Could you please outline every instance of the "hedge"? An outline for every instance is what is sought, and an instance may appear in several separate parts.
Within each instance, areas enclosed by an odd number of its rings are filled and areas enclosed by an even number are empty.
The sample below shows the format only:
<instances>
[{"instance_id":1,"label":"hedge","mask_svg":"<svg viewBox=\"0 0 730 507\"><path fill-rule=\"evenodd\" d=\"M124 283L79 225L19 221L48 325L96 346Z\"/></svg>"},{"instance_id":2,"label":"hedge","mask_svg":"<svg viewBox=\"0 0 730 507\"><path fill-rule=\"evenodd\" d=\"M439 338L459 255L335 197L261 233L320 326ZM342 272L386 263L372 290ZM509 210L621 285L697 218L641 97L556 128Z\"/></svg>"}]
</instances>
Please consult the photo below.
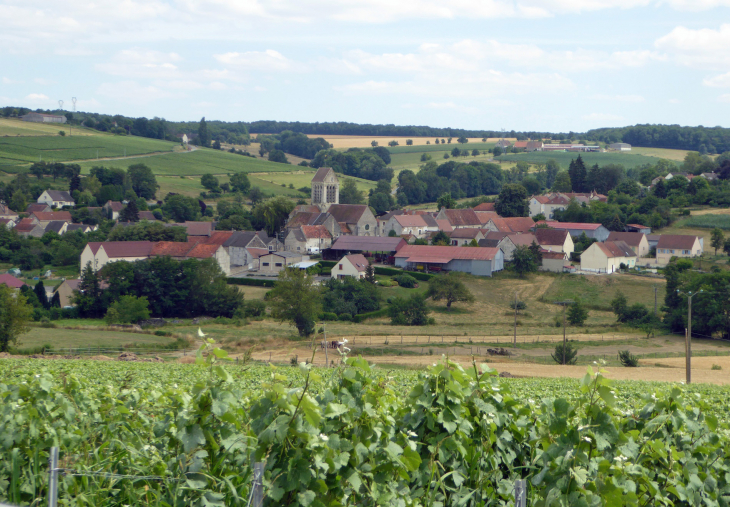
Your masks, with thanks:
<instances>
[{"instance_id":1,"label":"hedge","mask_svg":"<svg viewBox=\"0 0 730 507\"><path fill-rule=\"evenodd\" d=\"M273 287L275 283L275 280L266 280L250 278L227 278L227 284L238 285L258 286L262 287Z\"/></svg>"},{"instance_id":2,"label":"hedge","mask_svg":"<svg viewBox=\"0 0 730 507\"><path fill-rule=\"evenodd\" d=\"M379 310L371 312L355 315L352 320L354 323L359 323L367 319L374 318L382 317L388 315L388 308L384 308Z\"/></svg>"},{"instance_id":3,"label":"hedge","mask_svg":"<svg viewBox=\"0 0 730 507\"><path fill-rule=\"evenodd\" d=\"M429 274L425 273L406 271L401 269L391 268L376 266L374 270L376 274L388 276L394 276L403 274L407 274L418 280L423 281L429 281L434 275Z\"/></svg>"},{"instance_id":4,"label":"hedge","mask_svg":"<svg viewBox=\"0 0 730 507\"><path fill-rule=\"evenodd\" d=\"M335 266L338 262L339 261L328 261L320 260L319 263L320 266L324 268L331 268Z\"/></svg>"}]
</instances>

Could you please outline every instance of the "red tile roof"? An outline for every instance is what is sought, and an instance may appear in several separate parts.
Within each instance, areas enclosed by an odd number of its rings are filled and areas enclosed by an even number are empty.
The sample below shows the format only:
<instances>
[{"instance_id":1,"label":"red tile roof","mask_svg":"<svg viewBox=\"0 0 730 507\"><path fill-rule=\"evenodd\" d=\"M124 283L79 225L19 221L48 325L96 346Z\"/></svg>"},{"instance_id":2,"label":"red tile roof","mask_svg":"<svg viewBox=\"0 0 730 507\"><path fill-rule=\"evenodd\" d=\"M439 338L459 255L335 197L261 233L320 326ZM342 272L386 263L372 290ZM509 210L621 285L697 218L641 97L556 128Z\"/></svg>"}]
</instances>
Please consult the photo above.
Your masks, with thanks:
<instances>
[{"instance_id":1,"label":"red tile roof","mask_svg":"<svg viewBox=\"0 0 730 507\"><path fill-rule=\"evenodd\" d=\"M193 239L198 240L202 244L222 246L226 242L232 237L235 231L215 231L211 233L210 237L196 237L192 238L188 237L189 241Z\"/></svg>"},{"instance_id":2,"label":"red tile roof","mask_svg":"<svg viewBox=\"0 0 730 507\"><path fill-rule=\"evenodd\" d=\"M529 217L511 217L507 218L503 218L503 220L509 228L511 232L527 233L536 225L533 219Z\"/></svg>"},{"instance_id":3,"label":"red tile roof","mask_svg":"<svg viewBox=\"0 0 730 507\"><path fill-rule=\"evenodd\" d=\"M473 210L476 212L482 211L485 212L490 212L495 211L495 203L491 203L487 202L488 203L482 203L474 207Z\"/></svg>"},{"instance_id":4,"label":"red tile roof","mask_svg":"<svg viewBox=\"0 0 730 507\"><path fill-rule=\"evenodd\" d=\"M151 251L151 256L185 257L188 252L195 246L196 242L172 242L164 241L162 242L155 243Z\"/></svg>"},{"instance_id":5,"label":"red tile roof","mask_svg":"<svg viewBox=\"0 0 730 507\"><path fill-rule=\"evenodd\" d=\"M569 234L567 230L561 230L546 228L537 228L533 231L539 245L558 245L563 246Z\"/></svg>"},{"instance_id":6,"label":"red tile roof","mask_svg":"<svg viewBox=\"0 0 730 507\"><path fill-rule=\"evenodd\" d=\"M668 249L674 249L691 250L695 243L697 237L688 235L660 235L657 248Z\"/></svg>"},{"instance_id":7,"label":"red tile roof","mask_svg":"<svg viewBox=\"0 0 730 507\"><path fill-rule=\"evenodd\" d=\"M184 225L187 230L187 234L190 236L210 236L213 230L213 223L211 222L190 221L186 221Z\"/></svg>"},{"instance_id":8,"label":"red tile roof","mask_svg":"<svg viewBox=\"0 0 730 507\"><path fill-rule=\"evenodd\" d=\"M499 248L477 248L445 246L408 245L400 249L395 255L396 258L408 258L408 262L413 262L440 263L445 264L455 259L466 260L492 260L499 251Z\"/></svg>"},{"instance_id":9,"label":"red tile roof","mask_svg":"<svg viewBox=\"0 0 730 507\"><path fill-rule=\"evenodd\" d=\"M32 214L40 221L61 221L72 222L72 217L69 211L58 211L56 212L33 212Z\"/></svg>"},{"instance_id":10,"label":"red tile roof","mask_svg":"<svg viewBox=\"0 0 730 507\"><path fill-rule=\"evenodd\" d=\"M146 257L150 257L154 243L147 241L118 241L116 242L112 242L96 243L102 247L109 258ZM89 243L90 247L94 243Z\"/></svg>"},{"instance_id":11,"label":"red tile roof","mask_svg":"<svg viewBox=\"0 0 730 507\"><path fill-rule=\"evenodd\" d=\"M104 206L108 209L110 209L115 212L120 212L124 209L125 205L121 202L117 201L113 201L109 200Z\"/></svg>"},{"instance_id":12,"label":"red tile roof","mask_svg":"<svg viewBox=\"0 0 730 507\"><path fill-rule=\"evenodd\" d=\"M480 220L481 224L483 225L488 223L490 219L495 218L500 218L500 217L496 212L492 211L476 211L476 214Z\"/></svg>"},{"instance_id":13,"label":"red tile roof","mask_svg":"<svg viewBox=\"0 0 730 507\"><path fill-rule=\"evenodd\" d=\"M344 257L346 259L356 268L358 272L365 272L367 267L369 264L368 260L361 254L352 254Z\"/></svg>"},{"instance_id":14,"label":"red tile roof","mask_svg":"<svg viewBox=\"0 0 730 507\"><path fill-rule=\"evenodd\" d=\"M375 237L353 236L340 236L334 243L331 248L332 250L347 251L387 252L392 252L397 251L405 246L406 242L402 238L392 237Z\"/></svg>"},{"instance_id":15,"label":"red tile roof","mask_svg":"<svg viewBox=\"0 0 730 507\"><path fill-rule=\"evenodd\" d=\"M451 232L446 234L452 239L476 239L478 235L483 234L480 229L472 228L458 228L460 229L455 229Z\"/></svg>"},{"instance_id":16,"label":"red tile roof","mask_svg":"<svg viewBox=\"0 0 730 507\"><path fill-rule=\"evenodd\" d=\"M516 246L531 246L533 242L537 243L536 237L531 234L509 234L508 236L510 240Z\"/></svg>"},{"instance_id":17,"label":"red tile roof","mask_svg":"<svg viewBox=\"0 0 730 507\"><path fill-rule=\"evenodd\" d=\"M565 259L567 253L563 252L557 252L549 251L542 249L540 251L543 258L544 259Z\"/></svg>"},{"instance_id":18,"label":"red tile roof","mask_svg":"<svg viewBox=\"0 0 730 507\"><path fill-rule=\"evenodd\" d=\"M545 224L552 228L556 229L571 230L595 230L602 226L602 224L588 223L572 223L568 222L546 221L539 221L534 225Z\"/></svg>"},{"instance_id":19,"label":"red tile roof","mask_svg":"<svg viewBox=\"0 0 730 507\"><path fill-rule=\"evenodd\" d=\"M308 225L302 225L301 229L305 236L309 239L327 239L332 237L331 235L324 225L316 225L312 226Z\"/></svg>"},{"instance_id":20,"label":"red tile roof","mask_svg":"<svg viewBox=\"0 0 730 507\"><path fill-rule=\"evenodd\" d=\"M529 141L516 141L513 146L516 148L527 148L528 142Z\"/></svg>"},{"instance_id":21,"label":"red tile roof","mask_svg":"<svg viewBox=\"0 0 730 507\"><path fill-rule=\"evenodd\" d=\"M18 232L29 232L33 230L36 226L32 219L28 218L24 218L17 223L14 228Z\"/></svg>"},{"instance_id":22,"label":"red tile roof","mask_svg":"<svg viewBox=\"0 0 730 507\"><path fill-rule=\"evenodd\" d=\"M643 233L635 232L623 232L611 231L606 241L623 241L630 246L634 247L638 247L645 236Z\"/></svg>"},{"instance_id":23,"label":"red tile roof","mask_svg":"<svg viewBox=\"0 0 730 507\"><path fill-rule=\"evenodd\" d=\"M482 225L482 223L473 209L446 209L444 212L451 225L455 227L466 226Z\"/></svg>"},{"instance_id":24,"label":"red tile roof","mask_svg":"<svg viewBox=\"0 0 730 507\"><path fill-rule=\"evenodd\" d=\"M595 243L595 245L603 251L606 256L610 258L623 257L636 257L636 255L626 243L622 241L607 241L603 243Z\"/></svg>"},{"instance_id":25,"label":"red tile roof","mask_svg":"<svg viewBox=\"0 0 730 507\"><path fill-rule=\"evenodd\" d=\"M397 222L403 227L428 227L422 215L397 215L392 218Z\"/></svg>"},{"instance_id":26,"label":"red tile roof","mask_svg":"<svg viewBox=\"0 0 730 507\"><path fill-rule=\"evenodd\" d=\"M447 219L437 219L436 221L438 225L440 231L448 233L454 230L453 228Z\"/></svg>"},{"instance_id":27,"label":"red tile roof","mask_svg":"<svg viewBox=\"0 0 730 507\"><path fill-rule=\"evenodd\" d=\"M197 243L186 255L186 257L191 258L198 258L202 259L214 257L216 252L220 247L220 245L214 244L203 244Z\"/></svg>"},{"instance_id":28,"label":"red tile roof","mask_svg":"<svg viewBox=\"0 0 730 507\"><path fill-rule=\"evenodd\" d=\"M9 274L0 274L0 283L12 288L19 288L26 285L25 283L20 280Z\"/></svg>"},{"instance_id":29,"label":"red tile roof","mask_svg":"<svg viewBox=\"0 0 730 507\"><path fill-rule=\"evenodd\" d=\"M250 248L246 248L246 249L252 257L256 259L260 257L269 253L268 249L255 248L251 247Z\"/></svg>"},{"instance_id":30,"label":"red tile roof","mask_svg":"<svg viewBox=\"0 0 730 507\"><path fill-rule=\"evenodd\" d=\"M328 208L328 212L334 217L337 222L343 222L349 224L353 224L357 223L365 212L369 210L367 205L334 204L333 204Z\"/></svg>"}]
</instances>

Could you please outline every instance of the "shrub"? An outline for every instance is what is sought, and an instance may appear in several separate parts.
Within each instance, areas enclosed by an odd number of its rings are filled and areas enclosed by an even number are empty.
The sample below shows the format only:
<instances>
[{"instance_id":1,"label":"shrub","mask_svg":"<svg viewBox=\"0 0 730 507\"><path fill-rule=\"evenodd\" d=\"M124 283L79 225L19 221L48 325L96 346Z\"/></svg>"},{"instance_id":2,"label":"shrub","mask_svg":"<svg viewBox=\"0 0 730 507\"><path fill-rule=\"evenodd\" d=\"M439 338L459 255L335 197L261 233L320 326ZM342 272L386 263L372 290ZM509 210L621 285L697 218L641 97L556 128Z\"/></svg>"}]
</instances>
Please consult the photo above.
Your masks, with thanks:
<instances>
[{"instance_id":1,"label":"shrub","mask_svg":"<svg viewBox=\"0 0 730 507\"><path fill-rule=\"evenodd\" d=\"M389 308L389 313L392 325L406 325L410 326L419 325L417 326L429 324L428 314L430 311L427 307L423 296L419 295L414 295L407 299L397 297L393 299Z\"/></svg>"},{"instance_id":2,"label":"shrub","mask_svg":"<svg viewBox=\"0 0 730 507\"><path fill-rule=\"evenodd\" d=\"M401 287L408 288L415 288L417 284L417 280L413 277L408 274L404 274L398 275L393 277L393 280L397 282Z\"/></svg>"},{"instance_id":3,"label":"shrub","mask_svg":"<svg viewBox=\"0 0 730 507\"><path fill-rule=\"evenodd\" d=\"M336 313L332 312L325 312L320 316L320 320L327 321L336 321L338 320L338 316Z\"/></svg>"},{"instance_id":4,"label":"shrub","mask_svg":"<svg viewBox=\"0 0 730 507\"><path fill-rule=\"evenodd\" d=\"M338 320L341 321L352 321L352 315L348 313L343 313L338 316Z\"/></svg>"},{"instance_id":5,"label":"shrub","mask_svg":"<svg viewBox=\"0 0 730 507\"><path fill-rule=\"evenodd\" d=\"M722 370L722 367L720 365L714 364L713 364L711 368L711 370Z\"/></svg>"},{"instance_id":6,"label":"shrub","mask_svg":"<svg viewBox=\"0 0 730 507\"><path fill-rule=\"evenodd\" d=\"M625 367L638 367L639 362L637 357L632 354L627 350L622 350L618 352L621 364Z\"/></svg>"},{"instance_id":7,"label":"shrub","mask_svg":"<svg viewBox=\"0 0 730 507\"><path fill-rule=\"evenodd\" d=\"M265 280L249 278L227 278L227 284L238 285L259 286L266 287L273 287L275 282L274 280Z\"/></svg>"},{"instance_id":8,"label":"shrub","mask_svg":"<svg viewBox=\"0 0 730 507\"><path fill-rule=\"evenodd\" d=\"M554 361L558 364L574 365L577 361L577 350L570 341L566 341L565 345L561 342L556 345L555 350L551 355Z\"/></svg>"},{"instance_id":9,"label":"shrub","mask_svg":"<svg viewBox=\"0 0 730 507\"><path fill-rule=\"evenodd\" d=\"M516 306L517 311L518 310L524 310L528 307L524 301L520 301L514 302L516 301L511 301L510 304L510 308L514 310Z\"/></svg>"},{"instance_id":10,"label":"shrub","mask_svg":"<svg viewBox=\"0 0 730 507\"><path fill-rule=\"evenodd\" d=\"M266 305L264 301L260 300L248 300L244 302L243 308L244 310L244 315L247 317L260 317L265 315L266 309Z\"/></svg>"}]
</instances>

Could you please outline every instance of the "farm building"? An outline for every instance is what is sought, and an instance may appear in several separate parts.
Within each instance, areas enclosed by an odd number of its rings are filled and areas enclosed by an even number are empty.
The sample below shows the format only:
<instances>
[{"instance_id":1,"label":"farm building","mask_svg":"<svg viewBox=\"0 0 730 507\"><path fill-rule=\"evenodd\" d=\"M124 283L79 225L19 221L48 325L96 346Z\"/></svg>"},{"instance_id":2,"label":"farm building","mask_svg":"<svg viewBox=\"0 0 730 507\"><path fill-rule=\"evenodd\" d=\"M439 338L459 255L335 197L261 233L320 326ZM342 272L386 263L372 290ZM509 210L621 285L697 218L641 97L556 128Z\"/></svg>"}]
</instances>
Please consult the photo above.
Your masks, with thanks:
<instances>
[{"instance_id":1,"label":"farm building","mask_svg":"<svg viewBox=\"0 0 730 507\"><path fill-rule=\"evenodd\" d=\"M609 150L620 151L630 151L631 149L631 145L627 143L613 143L608 146Z\"/></svg>"},{"instance_id":2,"label":"farm building","mask_svg":"<svg viewBox=\"0 0 730 507\"><path fill-rule=\"evenodd\" d=\"M447 220L449 224L453 228L482 228L482 223L477 214L473 209L451 209L441 208L436 217L437 220Z\"/></svg>"},{"instance_id":3,"label":"farm building","mask_svg":"<svg viewBox=\"0 0 730 507\"><path fill-rule=\"evenodd\" d=\"M133 262L133 261L146 259L150 257L154 243L149 241L122 241L120 242L89 242L81 253L80 263L82 271L89 263L93 271L97 271L101 269L110 262L125 261Z\"/></svg>"},{"instance_id":4,"label":"farm building","mask_svg":"<svg viewBox=\"0 0 730 507\"><path fill-rule=\"evenodd\" d=\"M491 276L494 272L503 270L504 254L500 248L469 248L445 246L407 245L399 250L395 255L395 265L400 268L421 271L458 271L480 276Z\"/></svg>"},{"instance_id":5,"label":"farm building","mask_svg":"<svg viewBox=\"0 0 730 507\"><path fill-rule=\"evenodd\" d=\"M278 273L287 267L301 262L309 260L309 256L294 252L280 251L282 252L270 252L264 255L259 258L259 272L264 273Z\"/></svg>"},{"instance_id":6,"label":"farm building","mask_svg":"<svg viewBox=\"0 0 730 507\"><path fill-rule=\"evenodd\" d=\"M660 235L656 249L656 258L657 264L664 265L668 264L672 257L689 258L701 256L703 250L703 246L697 236L685 235Z\"/></svg>"},{"instance_id":7,"label":"farm building","mask_svg":"<svg viewBox=\"0 0 730 507\"><path fill-rule=\"evenodd\" d=\"M578 237L585 233L587 237L595 239L598 241L605 241L608 237L610 231L601 224L581 223L562 222L552 221L539 221L536 225L546 224L548 227L559 230L564 230L570 233L574 237Z\"/></svg>"},{"instance_id":8,"label":"farm building","mask_svg":"<svg viewBox=\"0 0 730 507\"><path fill-rule=\"evenodd\" d=\"M256 269L258 264L258 258L269 251L266 244L257 232L253 231L236 231L229 237L223 245L228 251L231 267L233 273L247 269L249 270Z\"/></svg>"},{"instance_id":9,"label":"farm building","mask_svg":"<svg viewBox=\"0 0 730 507\"><path fill-rule=\"evenodd\" d=\"M15 225L14 229L20 236L27 237L33 237L38 238L42 237L45 232L45 226L40 224L37 220L33 220L32 218L23 218Z\"/></svg>"},{"instance_id":10,"label":"farm building","mask_svg":"<svg viewBox=\"0 0 730 507\"><path fill-rule=\"evenodd\" d=\"M26 213L43 212L49 212L53 211L52 207L45 203L29 203L25 211Z\"/></svg>"},{"instance_id":11,"label":"farm building","mask_svg":"<svg viewBox=\"0 0 730 507\"><path fill-rule=\"evenodd\" d=\"M403 238L397 237L373 237L339 236L330 248L323 253L323 257L329 259L338 259L347 254L356 253L364 253L368 257L374 257L376 262L391 263L393 255L407 244Z\"/></svg>"},{"instance_id":12,"label":"farm building","mask_svg":"<svg viewBox=\"0 0 730 507\"><path fill-rule=\"evenodd\" d=\"M511 262L513 258L513 253L518 246L530 247L533 243L537 243L536 237L531 234L522 234L508 233L498 244L498 246L502 251L504 255L504 261Z\"/></svg>"},{"instance_id":13,"label":"farm building","mask_svg":"<svg viewBox=\"0 0 730 507\"><path fill-rule=\"evenodd\" d=\"M647 235L651 234L651 227L642 225L640 224L627 224L625 227L626 232L636 232L641 233Z\"/></svg>"},{"instance_id":14,"label":"farm building","mask_svg":"<svg viewBox=\"0 0 730 507\"><path fill-rule=\"evenodd\" d=\"M489 219L485 226L487 230L496 232L519 233L529 233L536 223L529 217L513 217L505 218L497 216Z\"/></svg>"},{"instance_id":15,"label":"farm building","mask_svg":"<svg viewBox=\"0 0 730 507\"><path fill-rule=\"evenodd\" d=\"M303 225L298 228L289 230L284 242L284 250L294 252L305 252L309 254L319 254L321 251L330 247L332 243L332 236L324 225Z\"/></svg>"},{"instance_id":16,"label":"farm building","mask_svg":"<svg viewBox=\"0 0 730 507\"><path fill-rule=\"evenodd\" d=\"M619 232L611 231L606 241L622 241L626 243L639 258L649 254L649 244L646 235L638 232Z\"/></svg>"},{"instance_id":17,"label":"farm building","mask_svg":"<svg viewBox=\"0 0 730 507\"><path fill-rule=\"evenodd\" d=\"M541 271L546 271L550 272L561 273L565 271L566 267L569 267L568 256L565 252L549 251L541 250L542 258L542 264L540 268Z\"/></svg>"},{"instance_id":18,"label":"farm building","mask_svg":"<svg viewBox=\"0 0 730 507\"><path fill-rule=\"evenodd\" d=\"M630 268L634 267L636 263L636 255L626 243L622 241L606 241L605 243L597 242L589 246L581 255L581 270L602 273L612 273L620 270L621 263Z\"/></svg>"},{"instance_id":19,"label":"farm building","mask_svg":"<svg viewBox=\"0 0 730 507\"><path fill-rule=\"evenodd\" d=\"M18 219L18 214L10 209L3 201L0 201L0 218L14 219Z\"/></svg>"},{"instance_id":20,"label":"farm building","mask_svg":"<svg viewBox=\"0 0 730 507\"><path fill-rule=\"evenodd\" d=\"M37 204L45 204L53 208L60 208L66 206L73 207L76 203L68 191L46 190L37 198ZM44 210L36 210L39 211L46 211Z\"/></svg>"},{"instance_id":21,"label":"farm building","mask_svg":"<svg viewBox=\"0 0 730 507\"><path fill-rule=\"evenodd\" d=\"M102 207L107 217L112 220L118 220L119 214L124 208L126 206L121 202L108 200Z\"/></svg>"},{"instance_id":22,"label":"farm building","mask_svg":"<svg viewBox=\"0 0 730 507\"><path fill-rule=\"evenodd\" d=\"M59 294L60 307L63 308L69 307L73 305L74 292L78 290L82 280L78 279L67 279L62 282L55 291Z\"/></svg>"},{"instance_id":23,"label":"farm building","mask_svg":"<svg viewBox=\"0 0 730 507\"><path fill-rule=\"evenodd\" d=\"M539 245L545 250L555 252L564 252L569 256L574 250L574 243L571 236L567 231L548 228L536 228L534 231L534 235Z\"/></svg>"},{"instance_id":24,"label":"farm building","mask_svg":"<svg viewBox=\"0 0 730 507\"><path fill-rule=\"evenodd\" d=\"M355 236L377 236L377 222L370 208L366 205L333 204L329 206L328 211L339 224L343 234L351 234Z\"/></svg>"},{"instance_id":25,"label":"farm building","mask_svg":"<svg viewBox=\"0 0 730 507\"><path fill-rule=\"evenodd\" d=\"M369 262L362 254L352 254L344 257L331 269L331 278L342 279L349 276L357 279L364 279Z\"/></svg>"},{"instance_id":26,"label":"farm building","mask_svg":"<svg viewBox=\"0 0 730 507\"><path fill-rule=\"evenodd\" d=\"M20 117L21 121L44 123L57 123L62 124L67 122L67 118L65 116L30 112Z\"/></svg>"},{"instance_id":27,"label":"farm building","mask_svg":"<svg viewBox=\"0 0 730 507\"><path fill-rule=\"evenodd\" d=\"M45 228L50 222L57 221L62 221L68 223L72 223L72 217L69 211L58 211L56 212L35 212L31 213L29 219L33 221L33 223L40 225Z\"/></svg>"},{"instance_id":28,"label":"farm building","mask_svg":"<svg viewBox=\"0 0 730 507\"><path fill-rule=\"evenodd\" d=\"M389 234L391 230L395 231L396 235L400 236L408 234L415 236L417 238L424 238L430 236L431 232L438 232L438 224L432 216L428 215L393 215L383 229L385 237Z\"/></svg>"},{"instance_id":29,"label":"farm building","mask_svg":"<svg viewBox=\"0 0 730 507\"><path fill-rule=\"evenodd\" d=\"M481 229L465 228L461 228L445 234L451 239L451 246L467 246L473 241L479 242L480 240L484 239L484 234Z\"/></svg>"},{"instance_id":30,"label":"farm building","mask_svg":"<svg viewBox=\"0 0 730 507\"><path fill-rule=\"evenodd\" d=\"M526 152L542 151L542 149L544 145L542 141L528 141L526 147Z\"/></svg>"}]
</instances>

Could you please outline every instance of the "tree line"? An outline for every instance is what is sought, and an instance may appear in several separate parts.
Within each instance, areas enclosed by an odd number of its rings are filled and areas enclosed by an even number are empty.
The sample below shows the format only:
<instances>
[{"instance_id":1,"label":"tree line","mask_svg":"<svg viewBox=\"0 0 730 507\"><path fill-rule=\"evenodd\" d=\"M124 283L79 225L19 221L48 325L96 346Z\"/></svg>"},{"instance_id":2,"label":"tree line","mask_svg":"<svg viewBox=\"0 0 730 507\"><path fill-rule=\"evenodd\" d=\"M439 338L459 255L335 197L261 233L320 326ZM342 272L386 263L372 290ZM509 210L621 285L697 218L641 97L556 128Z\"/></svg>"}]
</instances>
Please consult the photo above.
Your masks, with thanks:
<instances>
[{"instance_id":1,"label":"tree line","mask_svg":"<svg viewBox=\"0 0 730 507\"><path fill-rule=\"evenodd\" d=\"M647 147L692 150L704 154L708 153L712 154L730 151L730 129L717 126L716 127L643 124L618 128L606 128L590 130L585 134L587 138L608 143L623 142L639 147Z\"/></svg>"}]
</instances>

